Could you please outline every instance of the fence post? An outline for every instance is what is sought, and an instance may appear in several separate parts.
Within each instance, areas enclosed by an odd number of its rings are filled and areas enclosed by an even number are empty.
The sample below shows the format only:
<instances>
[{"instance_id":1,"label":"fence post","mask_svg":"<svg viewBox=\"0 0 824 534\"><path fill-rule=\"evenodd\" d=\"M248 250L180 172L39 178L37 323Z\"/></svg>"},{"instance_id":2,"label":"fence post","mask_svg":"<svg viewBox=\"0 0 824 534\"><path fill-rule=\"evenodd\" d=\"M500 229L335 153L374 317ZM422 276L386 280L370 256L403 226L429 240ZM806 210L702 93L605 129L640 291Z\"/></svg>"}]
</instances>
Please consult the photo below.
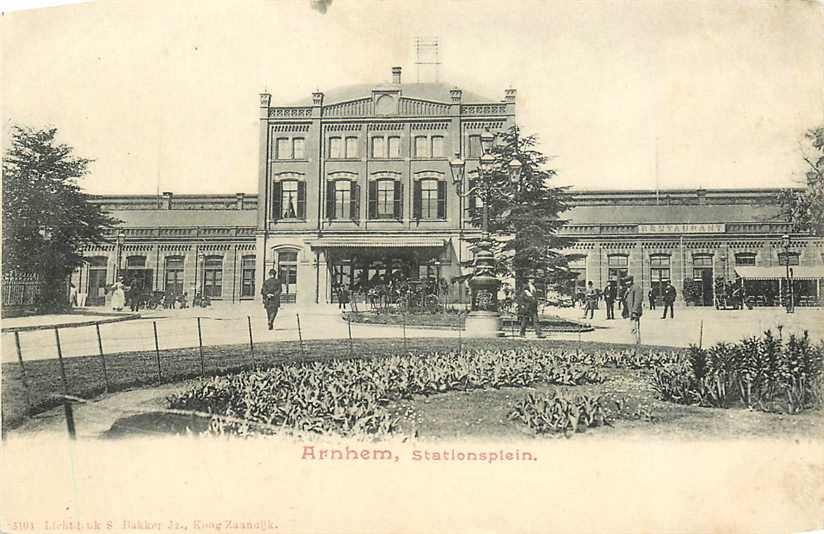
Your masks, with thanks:
<instances>
[{"instance_id":1,"label":"fence post","mask_svg":"<svg viewBox=\"0 0 824 534\"><path fill-rule=\"evenodd\" d=\"M67 429L70 439L75 439L76 435L73 411L70 401L64 397L69 394L68 389L68 385L65 370L58 328L54 327L55 335L62 383L64 396L63 401L64 410L66 419Z\"/></svg>"},{"instance_id":2,"label":"fence post","mask_svg":"<svg viewBox=\"0 0 824 534\"><path fill-rule=\"evenodd\" d=\"M155 344L156 356L158 376L158 380L162 382L162 376L159 346L157 328L156 321L153 321L154 340Z\"/></svg>"},{"instance_id":3,"label":"fence post","mask_svg":"<svg viewBox=\"0 0 824 534\"><path fill-rule=\"evenodd\" d=\"M299 314L296 314L297 324L298 333L299 337L299 341L301 356L302 359L305 359L304 345L303 344L301 328Z\"/></svg>"},{"instance_id":4,"label":"fence post","mask_svg":"<svg viewBox=\"0 0 824 534\"><path fill-rule=\"evenodd\" d=\"M699 330L699 349L702 348L703 334L703 320L700 321Z\"/></svg>"},{"instance_id":5,"label":"fence post","mask_svg":"<svg viewBox=\"0 0 824 534\"><path fill-rule=\"evenodd\" d=\"M247 315L247 319L249 335L250 350L250 354L252 359L253 366L257 365L255 359L254 350L253 337L252 332L251 317Z\"/></svg>"},{"instance_id":6,"label":"fence post","mask_svg":"<svg viewBox=\"0 0 824 534\"><path fill-rule=\"evenodd\" d=\"M102 346L102 341L100 332L99 323L95 324L98 343L99 350L99 354L101 358L103 369L105 388L106 393L108 393L110 388L108 377L107 373L106 362Z\"/></svg>"},{"instance_id":7,"label":"fence post","mask_svg":"<svg viewBox=\"0 0 824 534\"><path fill-rule=\"evenodd\" d=\"M457 324L458 334L458 345L459 353L462 357L463 353L462 342L462 326L459 321L458 326ZM460 315L457 316L460 318Z\"/></svg>"},{"instance_id":8,"label":"fence post","mask_svg":"<svg viewBox=\"0 0 824 534\"><path fill-rule=\"evenodd\" d=\"M26 396L27 414L31 414L31 402L29 384L27 375L23 360L19 336L19 332L15 331L14 333L16 348L17 355L22 374L23 382L24 387L26 391Z\"/></svg>"},{"instance_id":9,"label":"fence post","mask_svg":"<svg viewBox=\"0 0 824 534\"><path fill-rule=\"evenodd\" d=\"M354 358L353 349L352 333L351 328L351 319L348 315L347 318L348 333L349 343L349 350L350 358Z\"/></svg>"},{"instance_id":10,"label":"fence post","mask_svg":"<svg viewBox=\"0 0 824 534\"><path fill-rule=\"evenodd\" d=\"M197 324L199 343L199 352L201 364L201 376L205 376L205 364L204 360L202 340L201 325L201 318L197 316Z\"/></svg>"}]
</instances>

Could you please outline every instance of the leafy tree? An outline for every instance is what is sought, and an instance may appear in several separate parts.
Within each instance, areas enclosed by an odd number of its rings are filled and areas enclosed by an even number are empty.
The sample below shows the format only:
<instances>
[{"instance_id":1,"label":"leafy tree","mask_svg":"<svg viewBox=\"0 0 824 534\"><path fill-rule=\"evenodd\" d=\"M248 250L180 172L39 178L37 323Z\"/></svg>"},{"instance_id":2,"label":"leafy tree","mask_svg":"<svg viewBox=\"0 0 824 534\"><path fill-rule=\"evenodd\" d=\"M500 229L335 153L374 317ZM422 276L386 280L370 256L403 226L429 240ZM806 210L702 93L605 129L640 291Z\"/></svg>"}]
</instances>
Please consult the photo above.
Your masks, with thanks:
<instances>
[{"instance_id":1,"label":"leafy tree","mask_svg":"<svg viewBox=\"0 0 824 534\"><path fill-rule=\"evenodd\" d=\"M795 189L785 189L779 192L777 200L781 208L780 217L785 220L792 222L794 231L808 231L819 235L824 233L824 127L820 127L807 131L805 137L809 144L808 152L802 155L809 168L805 174L806 180L806 188L802 191Z\"/></svg>"},{"instance_id":2,"label":"leafy tree","mask_svg":"<svg viewBox=\"0 0 824 534\"><path fill-rule=\"evenodd\" d=\"M551 181L556 175L556 171L546 167L549 158L534 148L538 141L535 135L522 136L516 125L507 131L499 134L490 152L495 158L490 170L484 172L484 180L480 180L477 171L469 173L470 183L477 187L477 194L488 206L488 226L498 264L498 273L513 276L518 287L526 277L538 277L554 283L571 280L575 275L568 269L568 260L578 256L565 256L558 251L571 245L573 240L559 236L558 231L567 221L559 215L569 208L565 202L567 188L551 186ZM473 224L482 227L483 207L470 203L470 217ZM514 184L511 178L510 164L514 159L521 163L521 173L518 182Z\"/></svg>"},{"instance_id":3,"label":"leafy tree","mask_svg":"<svg viewBox=\"0 0 824 534\"><path fill-rule=\"evenodd\" d=\"M80 249L83 245L107 242L104 232L120 221L105 214L100 207L88 202L88 195L83 193L76 182L87 173L91 160L74 156L72 147L56 142L57 129L38 130L15 126L11 130L9 147L4 156L2 171L3 184L2 245L3 272L35 273L42 283L38 307L41 311L62 309L67 305L65 293L66 277L83 262Z\"/></svg>"}]
</instances>

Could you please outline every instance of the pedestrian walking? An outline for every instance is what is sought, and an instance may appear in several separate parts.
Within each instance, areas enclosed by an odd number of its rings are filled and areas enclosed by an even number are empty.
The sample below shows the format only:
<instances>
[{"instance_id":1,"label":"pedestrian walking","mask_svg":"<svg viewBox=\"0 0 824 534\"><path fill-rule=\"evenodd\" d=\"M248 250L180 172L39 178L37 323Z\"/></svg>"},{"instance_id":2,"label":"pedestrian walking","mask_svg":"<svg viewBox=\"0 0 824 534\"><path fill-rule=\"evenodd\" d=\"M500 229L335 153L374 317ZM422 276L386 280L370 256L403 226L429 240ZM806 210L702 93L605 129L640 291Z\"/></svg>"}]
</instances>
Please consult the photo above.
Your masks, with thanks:
<instances>
[{"instance_id":1,"label":"pedestrian walking","mask_svg":"<svg viewBox=\"0 0 824 534\"><path fill-rule=\"evenodd\" d=\"M70 307L74 307L78 306L78 294L76 286L70 282L69 286L69 303Z\"/></svg>"},{"instance_id":2,"label":"pedestrian walking","mask_svg":"<svg viewBox=\"0 0 824 534\"><path fill-rule=\"evenodd\" d=\"M648 295L649 306L650 310L655 310L656 308L655 295L654 289L650 288Z\"/></svg>"},{"instance_id":3,"label":"pedestrian walking","mask_svg":"<svg viewBox=\"0 0 824 534\"><path fill-rule=\"evenodd\" d=\"M610 280L604 290L604 296L606 311L606 319L610 320L614 319L614 303L616 299L617 295L617 290L616 285L614 281Z\"/></svg>"},{"instance_id":4,"label":"pedestrian walking","mask_svg":"<svg viewBox=\"0 0 824 534\"><path fill-rule=\"evenodd\" d=\"M141 295L141 289L134 279L126 292L127 302L131 311L135 312L139 311Z\"/></svg>"},{"instance_id":5,"label":"pedestrian walking","mask_svg":"<svg viewBox=\"0 0 824 534\"><path fill-rule=\"evenodd\" d=\"M620 289L620 294L619 298L622 310L621 311L622 318L626 319L630 317L629 311L627 305L626 298L629 285L628 279L622 279L619 281Z\"/></svg>"},{"instance_id":6,"label":"pedestrian walking","mask_svg":"<svg viewBox=\"0 0 824 534\"><path fill-rule=\"evenodd\" d=\"M339 309L347 310L345 309L350 300L350 294L348 289L344 286L340 286L338 293L338 299Z\"/></svg>"},{"instance_id":7,"label":"pedestrian walking","mask_svg":"<svg viewBox=\"0 0 824 534\"><path fill-rule=\"evenodd\" d=\"M643 292L640 285L635 284L633 276L628 276L626 280L629 284L627 290L625 300L627 309L629 313L629 318L632 323L631 332L633 336L635 345L635 352L637 353L640 347L641 342L640 319L643 312Z\"/></svg>"},{"instance_id":8,"label":"pedestrian walking","mask_svg":"<svg viewBox=\"0 0 824 534\"><path fill-rule=\"evenodd\" d=\"M125 305L125 300L126 302L123 279L121 275L117 280L111 287L112 293L111 306L114 311L122 311Z\"/></svg>"},{"instance_id":9,"label":"pedestrian walking","mask_svg":"<svg viewBox=\"0 0 824 534\"><path fill-rule=\"evenodd\" d=\"M662 318L666 320L667 314L668 309L670 313L670 318L674 318L674 312L673 305L676 298L677 292L675 288L671 282L667 282L663 295L664 305L664 312Z\"/></svg>"},{"instance_id":10,"label":"pedestrian walking","mask_svg":"<svg viewBox=\"0 0 824 534\"><path fill-rule=\"evenodd\" d=\"M280 298L282 290L282 282L278 276L276 269L272 269L268 272L270 276L264 282L261 289L261 293L267 314L268 329L273 331L273 324L278 312L280 304Z\"/></svg>"},{"instance_id":11,"label":"pedestrian walking","mask_svg":"<svg viewBox=\"0 0 824 534\"><path fill-rule=\"evenodd\" d=\"M541 328L540 319L538 315L538 304L537 291L531 279L522 289L519 295L518 302L519 313L521 321L520 332L521 337L525 337L527 321L531 321L537 337L542 338L543 336Z\"/></svg>"},{"instance_id":12,"label":"pedestrian walking","mask_svg":"<svg viewBox=\"0 0 824 534\"><path fill-rule=\"evenodd\" d=\"M587 313L589 313L589 319L594 319L594 312L597 308L597 304L599 296L597 291L594 287L592 281L588 281L587 290L585 298L586 300L586 304L584 318L587 318Z\"/></svg>"}]
</instances>

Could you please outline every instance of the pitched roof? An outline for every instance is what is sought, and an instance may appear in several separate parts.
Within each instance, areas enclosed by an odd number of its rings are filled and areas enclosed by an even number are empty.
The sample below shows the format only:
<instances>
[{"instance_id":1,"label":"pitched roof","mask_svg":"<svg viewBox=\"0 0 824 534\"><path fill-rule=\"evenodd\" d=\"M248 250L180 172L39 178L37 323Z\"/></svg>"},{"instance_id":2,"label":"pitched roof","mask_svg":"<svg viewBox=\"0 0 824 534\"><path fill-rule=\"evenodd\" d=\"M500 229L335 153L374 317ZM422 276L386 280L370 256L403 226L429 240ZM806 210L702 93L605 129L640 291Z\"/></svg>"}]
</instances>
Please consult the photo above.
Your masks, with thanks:
<instances>
[{"instance_id":1,"label":"pitched roof","mask_svg":"<svg viewBox=\"0 0 824 534\"><path fill-rule=\"evenodd\" d=\"M561 214L561 218L568 219L572 225L605 224L674 224L770 222L778 222L775 217L779 210L773 206L745 205L675 205L631 206L623 205L621 206L582 206L574 207Z\"/></svg>"},{"instance_id":2,"label":"pitched roof","mask_svg":"<svg viewBox=\"0 0 824 534\"><path fill-rule=\"evenodd\" d=\"M402 84L360 84L337 87L324 92L323 104L326 105L371 97L373 88L400 88L402 97L449 103L451 102L450 90L454 87L443 83L406 83ZM496 103L501 101L487 98L463 89L462 102L467 103ZM286 105L288 106L312 106L312 97L309 95L298 101Z\"/></svg>"},{"instance_id":3,"label":"pitched roof","mask_svg":"<svg viewBox=\"0 0 824 534\"><path fill-rule=\"evenodd\" d=\"M252 227L256 226L257 210L178 210L174 209L170 210L155 209L151 210L133 209L127 210L114 210L108 211L111 215L123 221L123 226L135 228L146 227L186 227L209 226L223 226L228 227L239 226Z\"/></svg>"}]
</instances>

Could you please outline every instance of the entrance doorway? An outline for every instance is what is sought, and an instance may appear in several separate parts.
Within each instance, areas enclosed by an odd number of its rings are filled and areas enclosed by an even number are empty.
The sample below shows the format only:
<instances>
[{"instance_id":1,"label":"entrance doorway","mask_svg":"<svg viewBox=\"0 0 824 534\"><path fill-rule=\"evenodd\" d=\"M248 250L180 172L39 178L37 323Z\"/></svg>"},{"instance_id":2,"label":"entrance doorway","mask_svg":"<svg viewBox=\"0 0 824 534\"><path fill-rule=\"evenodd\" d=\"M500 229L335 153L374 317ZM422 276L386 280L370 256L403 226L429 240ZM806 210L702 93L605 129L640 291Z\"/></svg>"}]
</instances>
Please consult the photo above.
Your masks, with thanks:
<instances>
[{"instance_id":1,"label":"entrance doorway","mask_svg":"<svg viewBox=\"0 0 824 534\"><path fill-rule=\"evenodd\" d=\"M714 305L714 293L713 289L714 285L713 276L713 256L710 254L697 254L693 256L693 279L700 284L698 286L701 290L701 295L697 300L697 305L710 306Z\"/></svg>"},{"instance_id":2,"label":"entrance doorway","mask_svg":"<svg viewBox=\"0 0 824 534\"><path fill-rule=\"evenodd\" d=\"M107 268L108 258L104 256L86 258L89 266L88 275L88 284L86 304L89 306L103 306L105 303L107 280Z\"/></svg>"},{"instance_id":3,"label":"entrance doorway","mask_svg":"<svg viewBox=\"0 0 824 534\"><path fill-rule=\"evenodd\" d=\"M277 253L277 258L279 269L279 277L282 282L282 286L281 303L292 303L296 302L297 286L297 252L293 251L281 251Z\"/></svg>"}]
</instances>

